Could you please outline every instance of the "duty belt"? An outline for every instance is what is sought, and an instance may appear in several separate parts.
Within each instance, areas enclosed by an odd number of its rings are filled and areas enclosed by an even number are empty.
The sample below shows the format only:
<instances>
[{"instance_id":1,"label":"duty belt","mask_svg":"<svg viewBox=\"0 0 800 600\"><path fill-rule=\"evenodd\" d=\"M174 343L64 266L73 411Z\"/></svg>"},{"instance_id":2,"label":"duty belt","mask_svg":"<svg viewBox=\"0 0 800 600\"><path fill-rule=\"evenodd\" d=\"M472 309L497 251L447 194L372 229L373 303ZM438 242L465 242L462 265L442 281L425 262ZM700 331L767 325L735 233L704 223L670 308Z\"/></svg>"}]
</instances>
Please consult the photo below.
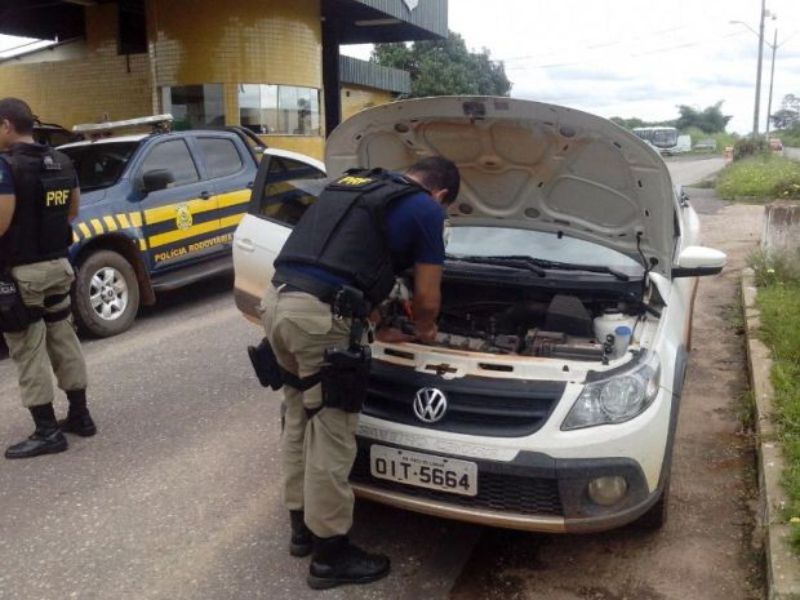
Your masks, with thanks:
<instances>
[{"instance_id":1,"label":"duty belt","mask_svg":"<svg viewBox=\"0 0 800 600\"><path fill-rule=\"evenodd\" d=\"M277 288L283 285L282 292L290 292L295 291L307 293L315 297L326 304L333 305L341 286L332 285L302 274L294 272L281 272L275 274L272 280L273 285Z\"/></svg>"}]
</instances>

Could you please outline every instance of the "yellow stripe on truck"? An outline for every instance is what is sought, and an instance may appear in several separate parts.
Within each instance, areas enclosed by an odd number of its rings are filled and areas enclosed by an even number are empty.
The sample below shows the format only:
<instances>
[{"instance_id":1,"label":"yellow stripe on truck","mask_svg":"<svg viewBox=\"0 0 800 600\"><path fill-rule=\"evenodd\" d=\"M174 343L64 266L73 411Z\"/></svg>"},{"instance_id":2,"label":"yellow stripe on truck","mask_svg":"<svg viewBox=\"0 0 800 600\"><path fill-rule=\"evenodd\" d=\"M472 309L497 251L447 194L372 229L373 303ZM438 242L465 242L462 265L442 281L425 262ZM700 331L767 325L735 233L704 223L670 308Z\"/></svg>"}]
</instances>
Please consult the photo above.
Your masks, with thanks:
<instances>
[{"instance_id":1,"label":"yellow stripe on truck","mask_svg":"<svg viewBox=\"0 0 800 600\"><path fill-rule=\"evenodd\" d=\"M220 228L230 227L238 225L244 216L244 212L240 214L234 215L226 217L220 219Z\"/></svg>"},{"instance_id":2,"label":"yellow stripe on truck","mask_svg":"<svg viewBox=\"0 0 800 600\"><path fill-rule=\"evenodd\" d=\"M151 248L155 248L199 235L212 232L220 229L219 221L213 220L208 222L198 224L184 230L176 230L152 236L149 239L149 244Z\"/></svg>"},{"instance_id":3,"label":"yellow stripe on truck","mask_svg":"<svg viewBox=\"0 0 800 600\"><path fill-rule=\"evenodd\" d=\"M116 222L113 218L112 216L104 216L103 219L110 233L111 232L115 231L119 228Z\"/></svg>"},{"instance_id":4,"label":"yellow stripe on truck","mask_svg":"<svg viewBox=\"0 0 800 600\"><path fill-rule=\"evenodd\" d=\"M122 228L126 229L131 228L130 222L125 214L120 214L116 216L122 227Z\"/></svg>"},{"instance_id":5,"label":"yellow stripe on truck","mask_svg":"<svg viewBox=\"0 0 800 600\"><path fill-rule=\"evenodd\" d=\"M142 216L140 212L134 212L129 214L131 223L132 223L134 227L140 228L142 225Z\"/></svg>"},{"instance_id":6,"label":"yellow stripe on truck","mask_svg":"<svg viewBox=\"0 0 800 600\"><path fill-rule=\"evenodd\" d=\"M177 206L186 205L190 213L193 215L218 209L217 203L209 200L196 199L186 202L182 202L162 207L155 208L144 211L145 221L148 225L176 219Z\"/></svg>"},{"instance_id":7,"label":"yellow stripe on truck","mask_svg":"<svg viewBox=\"0 0 800 600\"><path fill-rule=\"evenodd\" d=\"M250 202L251 190L246 189L223 194L217 196L218 204L218 208L224 208Z\"/></svg>"},{"instance_id":8,"label":"yellow stripe on truck","mask_svg":"<svg viewBox=\"0 0 800 600\"><path fill-rule=\"evenodd\" d=\"M105 232L101 223L98 219L91 219L90 222L97 236Z\"/></svg>"},{"instance_id":9,"label":"yellow stripe on truck","mask_svg":"<svg viewBox=\"0 0 800 600\"><path fill-rule=\"evenodd\" d=\"M80 231L85 239L92 237L92 233L88 226L84 223L82 222L77 224Z\"/></svg>"}]
</instances>

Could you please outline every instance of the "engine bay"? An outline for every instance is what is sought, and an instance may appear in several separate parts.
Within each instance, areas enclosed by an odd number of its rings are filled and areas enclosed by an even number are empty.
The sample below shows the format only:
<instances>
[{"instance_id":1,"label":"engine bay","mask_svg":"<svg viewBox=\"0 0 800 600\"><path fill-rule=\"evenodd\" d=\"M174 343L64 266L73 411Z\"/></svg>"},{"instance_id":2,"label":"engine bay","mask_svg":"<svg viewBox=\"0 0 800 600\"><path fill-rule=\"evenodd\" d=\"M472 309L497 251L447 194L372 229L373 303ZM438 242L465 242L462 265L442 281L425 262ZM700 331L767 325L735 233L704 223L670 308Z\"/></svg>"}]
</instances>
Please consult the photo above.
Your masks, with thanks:
<instances>
[{"instance_id":1,"label":"engine bay","mask_svg":"<svg viewBox=\"0 0 800 600\"><path fill-rule=\"evenodd\" d=\"M636 328L647 315L646 306L639 298L623 298L618 294L590 289L574 290L531 288L523 286L470 281L449 281L446 277L442 286L442 303L435 346L456 350L497 354L552 358L568 360L607 362L625 352L630 344L636 342ZM399 280L389 304L385 305L384 318L395 323L409 318L411 281ZM614 332L627 332L627 338L622 340Z\"/></svg>"}]
</instances>

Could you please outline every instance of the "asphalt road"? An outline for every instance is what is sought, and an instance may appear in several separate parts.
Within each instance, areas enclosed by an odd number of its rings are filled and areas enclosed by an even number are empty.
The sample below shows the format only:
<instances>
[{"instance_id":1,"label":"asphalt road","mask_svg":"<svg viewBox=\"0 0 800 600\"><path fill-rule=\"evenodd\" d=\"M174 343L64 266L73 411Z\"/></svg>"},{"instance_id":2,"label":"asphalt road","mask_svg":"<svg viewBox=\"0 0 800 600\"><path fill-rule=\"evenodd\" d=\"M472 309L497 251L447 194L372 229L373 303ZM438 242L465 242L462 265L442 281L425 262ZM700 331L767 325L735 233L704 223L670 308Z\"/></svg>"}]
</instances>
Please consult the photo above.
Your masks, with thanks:
<instances>
[{"instance_id":1,"label":"asphalt road","mask_svg":"<svg viewBox=\"0 0 800 600\"><path fill-rule=\"evenodd\" d=\"M277 397L257 385L247 362L244 347L260 339L260 331L240 317L232 303L230 279L220 279L164 296L157 308L148 309L129 332L111 339L84 343L91 376L90 402L101 433L89 440L71 437L69 452L25 461L0 461L0 598L25 600L88 599L171 599L433 598L445 596L479 537L497 542L494 532L363 503L357 506L355 540L391 554L395 571L387 580L373 586L312 593L303 583L308 562L287 556L287 517L280 501L278 449L279 435L279 405ZM30 434L29 413L20 408L12 363L0 359L0 439L5 445ZM721 159L671 163L677 182L693 183L723 166ZM485 545L480 546L482 561L469 563L474 580L462 579L459 589L480 589L482 574L498 566L486 560ZM585 539L577 537L558 541L565 554L581 554ZM594 560L612 571L616 557L601 552ZM640 544L636 538L622 538L623 552L636 552ZM565 579L571 575L568 562L561 565ZM64 412L66 402L59 397L57 409Z\"/></svg>"}]
</instances>

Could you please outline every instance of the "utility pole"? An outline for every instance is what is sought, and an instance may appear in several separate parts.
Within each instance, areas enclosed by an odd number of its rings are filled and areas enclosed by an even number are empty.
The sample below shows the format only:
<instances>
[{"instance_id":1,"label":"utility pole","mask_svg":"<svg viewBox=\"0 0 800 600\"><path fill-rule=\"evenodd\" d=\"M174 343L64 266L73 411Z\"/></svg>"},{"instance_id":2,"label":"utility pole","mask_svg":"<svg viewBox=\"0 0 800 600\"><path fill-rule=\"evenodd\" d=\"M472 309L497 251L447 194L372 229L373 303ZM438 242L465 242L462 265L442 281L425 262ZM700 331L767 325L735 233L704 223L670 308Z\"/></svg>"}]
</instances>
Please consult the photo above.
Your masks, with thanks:
<instances>
[{"instance_id":1,"label":"utility pole","mask_svg":"<svg viewBox=\"0 0 800 600\"><path fill-rule=\"evenodd\" d=\"M753 134L754 138L758 137L759 129L760 98L762 75L762 66L764 39L764 30L766 11L766 0L762 0L761 5L759 32L758 61L757 68L754 115Z\"/></svg>"},{"instance_id":2,"label":"utility pole","mask_svg":"<svg viewBox=\"0 0 800 600\"><path fill-rule=\"evenodd\" d=\"M766 136L769 137L770 127L771 109L773 93L774 75L775 69L776 51L778 47L777 38L778 40L778 31L776 27L774 34L774 39L771 47L772 51L771 70L769 91L768 100L768 105L766 127Z\"/></svg>"}]
</instances>

